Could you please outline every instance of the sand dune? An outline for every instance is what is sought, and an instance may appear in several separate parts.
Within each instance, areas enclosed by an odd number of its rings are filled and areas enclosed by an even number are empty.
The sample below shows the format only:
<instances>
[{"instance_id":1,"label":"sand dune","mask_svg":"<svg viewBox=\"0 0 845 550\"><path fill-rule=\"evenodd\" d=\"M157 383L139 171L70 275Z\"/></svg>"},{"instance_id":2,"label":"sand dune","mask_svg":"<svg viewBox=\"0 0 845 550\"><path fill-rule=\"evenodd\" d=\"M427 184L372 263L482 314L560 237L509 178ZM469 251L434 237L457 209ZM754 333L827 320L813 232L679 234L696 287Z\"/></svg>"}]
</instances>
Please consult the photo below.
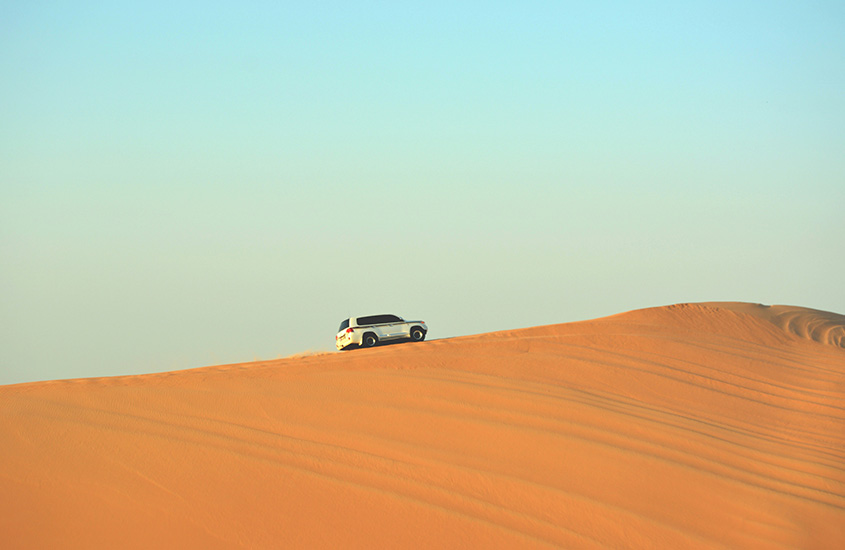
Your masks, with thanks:
<instances>
[{"instance_id":1,"label":"sand dune","mask_svg":"<svg viewBox=\"0 0 845 550\"><path fill-rule=\"evenodd\" d=\"M0 538L3 548L685 548L845 548L845 316L795 307L713 302L647 309L591 321L386 347L141 376L60 381L0 387Z\"/></svg>"}]
</instances>

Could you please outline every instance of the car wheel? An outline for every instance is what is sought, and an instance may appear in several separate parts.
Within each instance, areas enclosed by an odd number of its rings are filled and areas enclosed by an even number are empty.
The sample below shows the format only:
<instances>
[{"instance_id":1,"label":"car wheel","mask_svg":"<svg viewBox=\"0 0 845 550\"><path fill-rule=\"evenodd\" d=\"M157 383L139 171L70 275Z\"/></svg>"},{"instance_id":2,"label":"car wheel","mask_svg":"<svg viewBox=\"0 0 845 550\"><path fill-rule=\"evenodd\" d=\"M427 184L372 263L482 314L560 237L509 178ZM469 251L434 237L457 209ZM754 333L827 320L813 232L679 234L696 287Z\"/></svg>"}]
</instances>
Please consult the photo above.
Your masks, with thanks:
<instances>
[{"instance_id":1,"label":"car wheel","mask_svg":"<svg viewBox=\"0 0 845 550\"><path fill-rule=\"evenodd\" d=\"M376 345L378 341L377 337L373 333L368 333L364 335L362 342L362 346L367 348L372 347Z\"/></svg>"},{"instance_id":2,"label":"car wheel","mask_svg":"<svg viewBox=\"0 0 845 550\"><path fill-rule=\"evenodd\" d=\"M416 327L412 329L410 336L412 341L419 342L425 340L425 333L420 328Z\"/></svg>"}]
</instances>

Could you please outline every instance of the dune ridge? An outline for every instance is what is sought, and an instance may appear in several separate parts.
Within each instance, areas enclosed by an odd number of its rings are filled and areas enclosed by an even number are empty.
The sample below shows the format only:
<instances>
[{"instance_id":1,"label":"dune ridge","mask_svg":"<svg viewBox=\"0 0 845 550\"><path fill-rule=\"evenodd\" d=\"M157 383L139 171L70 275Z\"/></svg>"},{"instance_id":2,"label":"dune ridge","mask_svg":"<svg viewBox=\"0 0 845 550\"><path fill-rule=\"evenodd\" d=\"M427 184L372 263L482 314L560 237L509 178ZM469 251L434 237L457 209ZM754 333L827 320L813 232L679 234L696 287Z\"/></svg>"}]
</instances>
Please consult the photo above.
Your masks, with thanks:
<instances>
[{"instance_id":1,"label":"dune ridge","mask_svg":"<svg viewBox=\"0 0 845 550\"><path fill-rule=\"evenodd\" d=\"M187 548L394 548L840 548L845 539L845 316L805 308L715 301L645 309L594 320L341 353L322 354L138 376L44 382L0 387L0 537L8 548L144 548L163 545Z\"/></svg>"}]
</instances>

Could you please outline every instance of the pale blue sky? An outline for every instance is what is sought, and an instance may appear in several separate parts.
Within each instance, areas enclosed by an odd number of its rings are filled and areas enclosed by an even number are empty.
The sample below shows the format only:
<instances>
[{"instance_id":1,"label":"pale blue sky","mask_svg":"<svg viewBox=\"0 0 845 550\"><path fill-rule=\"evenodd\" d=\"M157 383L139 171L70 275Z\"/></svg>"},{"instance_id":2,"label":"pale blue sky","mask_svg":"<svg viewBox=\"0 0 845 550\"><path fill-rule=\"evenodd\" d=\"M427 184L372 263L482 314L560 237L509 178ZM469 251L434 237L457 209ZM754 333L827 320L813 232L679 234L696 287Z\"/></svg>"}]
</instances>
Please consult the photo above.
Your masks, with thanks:
<instances>
[{"instance_id":1,"label":"pale blue sky","mask_svg":"<svg viewBox=\"0 0 845 550\"><path fill-rule=\"evenodd\" d=\"M789 304L845 313L845 5L840 2L424 2L308 2L1 2L0 19L0 383L163 371L333 349L335 329L349 315L386 312L427 320L434 338L600 317L632 309L691 301L729 300Z\"/></svg>"}]
</instances>

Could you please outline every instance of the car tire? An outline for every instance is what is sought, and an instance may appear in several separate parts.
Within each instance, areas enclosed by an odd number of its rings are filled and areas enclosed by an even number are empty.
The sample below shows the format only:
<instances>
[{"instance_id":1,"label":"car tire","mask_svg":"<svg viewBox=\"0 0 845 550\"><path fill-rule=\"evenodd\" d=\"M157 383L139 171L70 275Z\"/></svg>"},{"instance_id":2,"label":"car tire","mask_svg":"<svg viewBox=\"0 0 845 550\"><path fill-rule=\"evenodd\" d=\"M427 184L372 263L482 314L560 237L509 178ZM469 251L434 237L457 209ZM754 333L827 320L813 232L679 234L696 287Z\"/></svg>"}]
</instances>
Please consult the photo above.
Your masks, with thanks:
<instances>
[{"instance_id":1,"label":"car tire","mask_svg":"<svg viewBox=\"0 0 845 550\"><path fill-rule=\"evenodd\" d=\"M372 333L367 333L363 336L361 346L366 348L373 347L378 343L378 339L376 335Z\"/></svg>"},{"instance_id":2,"label":"car tire","mask_svg":"<svg viewBox=\"0 0 845 550\"><path fill-rule=\"evenodd\" d=\"M411 331L410 336L411 340L415 342L420 342L424 340L426 335L422 329L418 327L414 327Z\"/></svg>"}]
</instances>

